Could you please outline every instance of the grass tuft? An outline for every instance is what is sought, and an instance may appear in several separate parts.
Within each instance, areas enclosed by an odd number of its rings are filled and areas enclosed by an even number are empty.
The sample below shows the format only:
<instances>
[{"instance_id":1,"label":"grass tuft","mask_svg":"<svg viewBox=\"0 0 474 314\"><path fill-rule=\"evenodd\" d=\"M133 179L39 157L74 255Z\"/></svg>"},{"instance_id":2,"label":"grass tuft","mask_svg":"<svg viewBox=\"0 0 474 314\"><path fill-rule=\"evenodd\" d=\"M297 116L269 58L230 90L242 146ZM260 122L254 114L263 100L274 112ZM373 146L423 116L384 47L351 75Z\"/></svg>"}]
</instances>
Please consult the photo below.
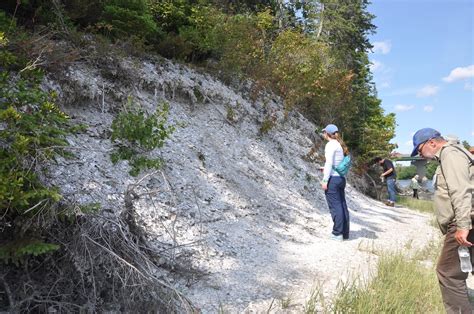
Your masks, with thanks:
<instances>
[{"instance_id":1,"label":"grass tuft","mask_svg":"<svg viewBox=\"0 0 474 314\"><path fill-rule=\"evenodd\" d=\"M444 313L444 309L435 272L433 267L425 267L426 263L418 261L422 252L414 258L410 258L401 253L383 253L378 262L376 276L370 281L366 283L357 278L351 282L340 284L338 293L330 305L323 305L323 310L316 311L316 304L321 302L320 293L314 294L310 298L305 309L305 313L390 313ZM424 255L430 260L435 256ZM426 250L435 248L432 246Z\"/></svg>"},{"instance_id":2,"label":"grass tuft","mask_svg":"<svg viewBox=\"0 0 474 314\"><path fill-rule=\"evenodd\" d=\"M398 196L398 200L397 201L399 204L411 209L426 213L432 213L434 212L433 201L417 199L410 197L402 196Z\"/></svg>"}]
</instances>

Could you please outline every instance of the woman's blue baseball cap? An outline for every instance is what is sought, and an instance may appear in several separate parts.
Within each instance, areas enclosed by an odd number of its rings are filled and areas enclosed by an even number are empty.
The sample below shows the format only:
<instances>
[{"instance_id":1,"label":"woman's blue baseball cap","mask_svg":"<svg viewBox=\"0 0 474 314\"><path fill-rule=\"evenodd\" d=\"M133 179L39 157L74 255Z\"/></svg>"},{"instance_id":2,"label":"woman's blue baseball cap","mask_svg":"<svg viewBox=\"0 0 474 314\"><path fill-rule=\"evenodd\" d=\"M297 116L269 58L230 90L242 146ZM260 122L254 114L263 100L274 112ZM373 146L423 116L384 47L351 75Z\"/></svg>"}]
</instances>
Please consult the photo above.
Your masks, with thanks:
<instances>
[{"instance_id":1,"label":"woman's blue baseball cap","mask_svg":"<svg viewBox=\"0 0 474 314\"><path fill-rule=\"evenodd\" d=\"M332 124L329 124L321 131L325 132L329 134L333 134L339 131L338 130L338 129L336 125Z\"/></svg>"},{"instance_id":2,"label":"woman's blue baseball cap","mask_svg":"<svg viewBox=\"0 0 474 314\"><path fill-rule=\"evenodd\" d=\"M411 154L412 157L417 155L418 153L418 147L425 142L431 139L441 137L441 135L437 130L430 128L425 128L418 130L413 136L413 146L414 146L413 150Z\"/></svg>"}]
</instances>

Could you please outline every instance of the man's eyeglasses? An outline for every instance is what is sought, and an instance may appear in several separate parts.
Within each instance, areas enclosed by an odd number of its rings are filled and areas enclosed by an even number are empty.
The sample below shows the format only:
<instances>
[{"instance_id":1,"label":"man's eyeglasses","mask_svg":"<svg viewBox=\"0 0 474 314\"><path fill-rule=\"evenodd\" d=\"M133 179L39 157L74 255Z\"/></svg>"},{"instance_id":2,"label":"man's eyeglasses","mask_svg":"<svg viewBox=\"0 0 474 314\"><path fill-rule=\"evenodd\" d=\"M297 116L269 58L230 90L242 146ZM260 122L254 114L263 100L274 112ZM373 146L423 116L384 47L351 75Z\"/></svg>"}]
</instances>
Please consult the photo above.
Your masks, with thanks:
<instances>
[{"instance_id":1,"label":"man's eyeglasses","mask_svg":"<svg viewBox=\"0 0 474 314\"><path fill-rule=\"evenodd\" d=\"M425 146L427 142L431 140L433 138L431 138L421 144L419 146L417 150L418 154L422 155L422 150L424 146Z\"/></svg>"}]
</instances>

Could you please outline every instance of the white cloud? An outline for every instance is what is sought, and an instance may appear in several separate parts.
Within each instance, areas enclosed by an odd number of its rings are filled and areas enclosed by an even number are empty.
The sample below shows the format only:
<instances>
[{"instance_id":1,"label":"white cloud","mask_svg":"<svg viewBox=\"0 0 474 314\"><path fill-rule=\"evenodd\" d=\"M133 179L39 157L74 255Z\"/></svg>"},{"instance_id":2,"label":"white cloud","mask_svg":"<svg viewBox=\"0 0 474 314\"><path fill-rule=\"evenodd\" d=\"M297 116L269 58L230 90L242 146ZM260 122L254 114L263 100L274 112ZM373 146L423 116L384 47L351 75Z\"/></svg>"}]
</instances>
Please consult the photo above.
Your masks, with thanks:
<instances>
[{"instance_id":1,"label":"white cloud","mask_svg":"<svg viewBox=\"0 0 474 314\"><path fill-rule=\"evenodd\" d=\"M469 65L471 66L463 67L458 67L452 70L448 76L443 78L443 81L450 83L456 81L466 79L472 77L474 77L474 65Z\"/></svg>"},{"instance_id":2,"label":"white cloud","mask_svg":"<svg viewBox=\"0 0 474 314\"><path fill-rule=\"evenodd\" d=\"M373 49L372 49L374 53L388 54L391 50L391 41L387 40L386 41L376 42L373 43Z\"/></svg>"},{"instance_id":3,"label":"white cloud","mask_svg":"<svg viewBox=\"0 0 474 314\"><path fill-rule=\"evenodd\" d=\"M385 89L390 87L391 85L392 74L393 70L390 67L383 63L378 60L371 60L371 62L370 69L373 74L374 72L374 80L378 90L386 88Z\"/></svg>"},{"instance_id":4,"label":"white cloud","mask_svg":"<svg viewBox=\"0 0 474 314\"><path fill-rule=\"evenodd\" d=\"M472 131L471 135L474 137L474 131Z\"/></svg>"},{"instance_id":5,"label":"white cloud","mask_svg":"<svg viewBox=\"0 0 474 314\"><path fill-rule=\"evenodd\" d=\"M371 72L375 72L379 70L383 69L384 66L382 62L376 60L372 60L374 61L371 61L370 68Z\"/></svg>"},{"instance_id":6,"label":"white cloud","mask_svg":"<svg viewBox=\"0 0 474 314\"><path fill-rule=\"evenodd\" d=\"M434 107L430 105L425 105L427 106L424 106L423 110L426 112L432 112L434 109Z\"/></svg>"},{"instance_id":7,"label":"white cloud","mask_svg":"<svg viewBox=\"0 0 474 314\"><path fill-rule=\"evenodd\" d=\"M413 142L414 141L410 140L406 142L405 141L405 146L413 147Z\"/></svg>"},{"instance_id":8,"label":"white cloud","mask_svg":"<svg viewBox=\"0 0 474 314\"><path fill-rule=\"evenodd\" d=\"M397 111L401 112L413 110L416 107L413 105L409 105L397 104L399 105L395 105L395 111Z\"/></svg>"},{"instance_id":9,"label":"white cloud","mask_svg":"<svg viewBox=\"0 0 474 314\"><path fill-rule=\"evenodd\" d=\"M470 82L466 82L464 86L464 89L470 91L474 91L474 84L473 84Z\"/></svg>"},{"instance_id":10,"label":"white cloud","mask_svg":"<svg viewBox=\"0 0 474 314\"><path fill-rule=\"evenodd\" d=\"M380 89L382 89L389 88L390 86L390 82L388 81L384 81L379 84Z\"/></svg>"},{"instance_id":11,"label":"white cloud","mask_svg":"<svg viewBox=\"0 0 474 314\"><path fill-rule=\"evenodd\" d=\"M417 91L416 96L420 98L425 97L433 96L436 95L439 89L439 87L438 86L430 85L426 85Z\"/></svg>"},{"instance_id":12,"label":"white cloud","mask_svg":"<svg viewBox=\"0 0 474 314\"><path fill-rule=\"evenodd\" d=\"M416 93L416 89L412 88L404 88L400 89L394 90L386 95L390 96L401 96L412 95Z\"/></svg>"}]
</instances>

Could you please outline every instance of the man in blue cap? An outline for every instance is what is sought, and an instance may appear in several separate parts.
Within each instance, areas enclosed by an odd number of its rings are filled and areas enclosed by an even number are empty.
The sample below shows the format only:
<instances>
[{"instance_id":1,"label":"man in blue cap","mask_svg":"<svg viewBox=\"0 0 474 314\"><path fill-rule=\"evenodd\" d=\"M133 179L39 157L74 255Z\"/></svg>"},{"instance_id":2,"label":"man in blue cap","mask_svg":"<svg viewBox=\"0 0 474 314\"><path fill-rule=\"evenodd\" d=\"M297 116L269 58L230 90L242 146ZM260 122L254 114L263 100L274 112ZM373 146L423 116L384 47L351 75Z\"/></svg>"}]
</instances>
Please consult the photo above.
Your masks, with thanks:
<instances>
[{"instance_id":1,"label":"man in blue cap","mask_svg":"<svg viewBox=\"0 0 474 314\"><path fill-rule=\"evenodd\" d=\"M417 131L412 138L414 147L411 156L419 155L425 158L437 160L440 164L436 172L436 180L434 200L436 218L441 231L445 236L444 244L436 269L445 308L448 313L471 313L472 309L468 297L466 282L469 273L461 271L458 249L461 246L467 247L472 255L472 246L474 242L474 232L472 228L472 219L474 211L473 205L474 177L473 157L465 148L458 144L452 144L442 137L439 132L431 128L424 128Z\"/></svg>"}]
</instances>

